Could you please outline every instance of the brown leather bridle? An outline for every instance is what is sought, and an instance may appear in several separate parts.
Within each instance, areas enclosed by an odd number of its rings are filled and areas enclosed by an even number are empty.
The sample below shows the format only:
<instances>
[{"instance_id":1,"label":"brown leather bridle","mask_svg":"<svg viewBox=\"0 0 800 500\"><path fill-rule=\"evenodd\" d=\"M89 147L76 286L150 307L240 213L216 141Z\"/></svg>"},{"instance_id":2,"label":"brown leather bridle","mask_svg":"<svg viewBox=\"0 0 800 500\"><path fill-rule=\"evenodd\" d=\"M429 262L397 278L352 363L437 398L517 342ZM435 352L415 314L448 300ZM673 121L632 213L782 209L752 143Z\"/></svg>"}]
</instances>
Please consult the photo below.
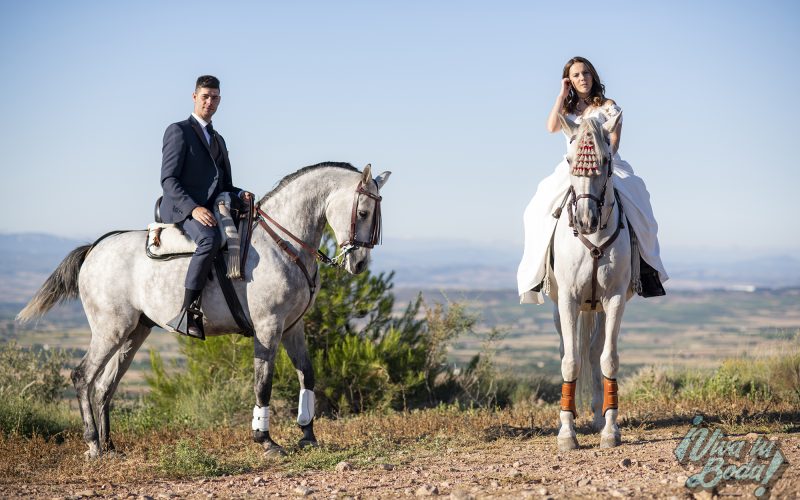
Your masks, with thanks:
<instances>
[{"instance_id":1,"label":"brown leather bridle","mask_svg":"<svg viewBox=\"0 0 800 500\"><path fill-rule=\"evenodd\" d=\"M340 245L343 250L349 251L355 248L362 247L370 249L381 242L381 228L382 224L381 209L381 204L382 197L377 194L373 194L364 188L363 181L360 181L355 192L353 205L351 214L350 235L349 239L344 242ZM357 232L356 227L358 215L358 206L360 194L375 200L375 208L370 229L370 236L368 241L362 241L357 239ZM373 180L375 183L377 189L377 182Z\"/></svg>"},{"instance_id":2,"label":"brown leather bridle","mask_svg":"<svg viewBox=\"0 0 800 500\"><path fill-rule=\"evenodd\" d=\"M603 257L605 250L613 244L624 227L623 218L623 207L618 192L614 188L614 195L615 201L618 206L618 224L610 238L600 245L595 245L577 230L573 210L577 210L577 200L582 199L589 199L597 203L602 219L602 209L605 203L606 192L608 181L613 174L613 159L608 160L608 172L605 178L599 199L590 193L576 194L573 186L570 187L560 207L556 211L559 218L564 203L571 197L568 207L568 216L569 226L573 228L573 235L578 238L589 251L593 261L592 284L592 299L585 301L590 304L592 310L596 310L598 301L596 297L597 294L599 259ZM605 223L601 222L600 231L606 229L608 222L608 218ZM611 203L612 210L615 203ZM610 219L612 211L608 213Z\"/></svg>"},{"instance_id":3,"label":"brown leather bridle","mask_svg":"<svg viewBox=\"0 0 800 500\"><path fill-rule=\"evenodd\" d=\"M322 251L313 247L296 236L276 221L260 208L260 204L254 205L251 199L249 212L247 241L243 245L244 249L243 254L246 258L247 249L250 245L250 238L256 226L261 226L288 257L290 261L296 264L306 279L309 287L309 300L303 312L283 331L288 331L300 320L310 307L316 291L316 269L313 278L300 258L300 252L279 235L270 225L274 226L296 243L316 260L333 267L343 267L344 257L351 251L359 247L372 248L381 242L381 234L382 220L380 208L381 196L371 193L364 188L362 180L356 188L351 216L350 234L348 239L340 245L341 251L336 257L332 258ZM370 231L370 239L366 241L358 240L356 227L358 215L358 205L361 194L376 201ZM242 266L246 262L243 257Z\"/></svg>"}]
</instances>

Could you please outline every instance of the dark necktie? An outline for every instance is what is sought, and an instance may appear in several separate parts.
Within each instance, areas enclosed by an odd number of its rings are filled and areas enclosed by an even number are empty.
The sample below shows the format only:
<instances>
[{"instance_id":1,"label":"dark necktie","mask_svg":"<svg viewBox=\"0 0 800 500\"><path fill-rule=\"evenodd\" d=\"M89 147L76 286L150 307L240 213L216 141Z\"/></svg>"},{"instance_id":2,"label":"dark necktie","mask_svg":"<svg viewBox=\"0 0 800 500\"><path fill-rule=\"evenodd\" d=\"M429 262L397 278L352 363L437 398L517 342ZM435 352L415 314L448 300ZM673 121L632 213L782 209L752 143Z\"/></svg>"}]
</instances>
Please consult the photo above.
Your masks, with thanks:
<instances>
[{"instance_id":1,"label":"dark necktie","mask_svg":"<svg viewBox=\"0 0 800 500\"><path fill-rule=\"evenodd\" d=\"M206 130L209 135L209 142L212 158L216 161L218 157L219 153L219 144L216 135L215 131L211 123L207 123Z\"/></svg>"}]
</instances>

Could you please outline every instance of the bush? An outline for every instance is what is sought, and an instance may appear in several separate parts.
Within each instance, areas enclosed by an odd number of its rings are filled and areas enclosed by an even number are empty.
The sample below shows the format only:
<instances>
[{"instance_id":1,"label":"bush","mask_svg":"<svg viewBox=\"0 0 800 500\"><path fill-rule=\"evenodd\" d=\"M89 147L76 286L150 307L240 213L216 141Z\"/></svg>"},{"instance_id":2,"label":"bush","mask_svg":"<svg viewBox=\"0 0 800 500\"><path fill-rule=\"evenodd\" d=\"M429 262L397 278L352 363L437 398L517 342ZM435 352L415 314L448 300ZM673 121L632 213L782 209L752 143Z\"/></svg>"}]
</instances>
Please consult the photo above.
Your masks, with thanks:
<instances>
[{"instance_id":1,"label":"bush","mask_svg":"<svg viewBox=\"0 0 800 500\"><path fill-rule=\"evenodd\" d=\"M466 370L457 375L447 363L447 349L456 337L472 330L478 320L459 304L425 306L421 295L407 305L402 314L393 316L392 273L373 275L367 272L354 276L335 268L321 267L321 286L314 307L304 316L306 339L315 373L318 413L330 415L343 415L374 410L405 409L435 405L442 401L467 401L471 404L496 404L498 399L491 379L495 376L488 351L476 357ZM166 369L158 353L151 353L152 374L147 380L150 390L145 409L126 419L130 426L183 424L205 426L228 421L238 414L245 421L252 405L253 340L231 335L209 338L204 343L186 338L179 339L181 351L188 359L186 369ZM277 354L273 379L272 410L294 412L299 386L296 371L282 346ZM329 233L322 242L330 254L333 249L333 240ZM494 332L486 345L493 345L500 337Z\"/></svg>"},{"instance_id":2,"label":"bush","mask_svg":"<svg viewBox=\"0 0 800 500\"><path fill-rule=\"evenodd\" d=\"M755 402L779 401L794 404L800 403L800 350L780 355L762 358L732 359L725 360L717 369L704 371L687 369L679 370L660 369L653 367L644 368L631 378L625 381L624 389L627 397L635 401L657 401L668 402L678 400L732 401L746 399Z\"/></svg>"},{"instance_id":3,"label":"bush","mask_svg":"<svg viewBox=\"0 0 800 500\"><path fill-rule=\"evenodd\" d=\"M74 421L70 418L68 410L61 400L64 388L69 384L61 372L69 358L64 351L48 349L27 349L19 347L14 341L0 346L0 429L5 434L18 434L26 436L37 434L45 436L52 436L74 426Z\"/></svg>"}]
</instances>

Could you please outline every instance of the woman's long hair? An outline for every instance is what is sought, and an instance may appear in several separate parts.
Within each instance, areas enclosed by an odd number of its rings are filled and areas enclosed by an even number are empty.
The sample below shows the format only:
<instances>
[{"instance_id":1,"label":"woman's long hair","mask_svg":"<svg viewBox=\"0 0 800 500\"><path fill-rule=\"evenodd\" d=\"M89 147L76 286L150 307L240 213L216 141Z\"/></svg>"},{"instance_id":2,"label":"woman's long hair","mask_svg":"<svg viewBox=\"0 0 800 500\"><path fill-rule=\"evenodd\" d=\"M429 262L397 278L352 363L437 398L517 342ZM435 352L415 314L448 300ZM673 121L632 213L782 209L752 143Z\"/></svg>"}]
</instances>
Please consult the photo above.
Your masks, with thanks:
<instances>
[{"instance_id":1,"label":"woman's long hair","mask_svg":"<svg viewBox=\"0 0 800 500\"><path fill-rule=\"evenodd\" d=\"M605 103L606 99L604 93L606 87L602 84L598 74L592 63L585 58L577 56L570 59L565 65L562 74L562 78L569 78L569 73L571 66L577 63L583 63L589 70L591 74L593 82L589 94L590 105L599 106ZM562 107L562 112L575 114L577 104L579 100L578 92L571 88L569 94L564 100Z\"/></svg>"}]
</instances>

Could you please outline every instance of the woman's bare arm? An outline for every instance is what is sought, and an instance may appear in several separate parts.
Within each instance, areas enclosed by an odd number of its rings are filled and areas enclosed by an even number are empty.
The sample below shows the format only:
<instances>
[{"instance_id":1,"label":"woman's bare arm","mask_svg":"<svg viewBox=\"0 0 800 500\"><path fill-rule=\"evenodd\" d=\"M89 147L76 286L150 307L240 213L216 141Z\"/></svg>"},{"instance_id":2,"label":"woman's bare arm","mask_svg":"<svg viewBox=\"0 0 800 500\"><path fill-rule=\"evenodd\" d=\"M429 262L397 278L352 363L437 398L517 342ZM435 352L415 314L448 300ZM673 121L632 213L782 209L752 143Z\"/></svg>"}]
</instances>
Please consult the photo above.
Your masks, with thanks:
<instances>
[{"instance_id":1,"label":"woman's bare arm","mask_svg":"<svg viewBox=\"0 0 800 500\"><path fill-rule=\"evenodd\" d=\"M564 100L568 94L570 86L569 78L563 78L561 84L561 88L551 111L547 118L546 127L551 134L561 130L561 125L558 116L562 108Z\"/></svg>"}]
</instances>

